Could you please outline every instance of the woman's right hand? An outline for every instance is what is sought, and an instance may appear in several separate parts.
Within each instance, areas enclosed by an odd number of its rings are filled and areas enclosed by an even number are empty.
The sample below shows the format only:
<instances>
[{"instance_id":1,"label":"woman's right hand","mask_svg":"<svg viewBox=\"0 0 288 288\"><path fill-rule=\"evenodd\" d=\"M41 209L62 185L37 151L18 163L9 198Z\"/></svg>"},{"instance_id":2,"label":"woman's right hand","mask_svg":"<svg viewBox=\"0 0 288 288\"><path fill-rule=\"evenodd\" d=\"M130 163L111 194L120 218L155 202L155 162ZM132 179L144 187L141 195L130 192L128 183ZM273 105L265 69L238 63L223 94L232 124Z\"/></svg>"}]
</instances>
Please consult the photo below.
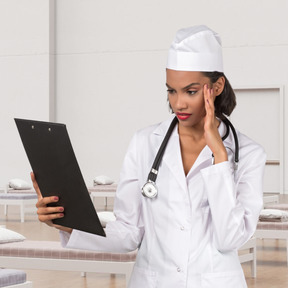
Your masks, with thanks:
<instances>
[{"instance_id":1,"label":"woman's right hand","mask_svg":"<svg viewBox=\"0 0 288 288\"><path fill-rule=\"evenodd\" d=\"M54 224L51 220L62 218L64 217L64 207L58 206L60 207L48 207L47 205L51 203L55 203L59 201L59 199L57 196L45 197L42 196L40 189L36 180L33 172L31 172L31 179L33 183L33 186L36 192L38 197L38 201L36 204L37 212L39 221L44 223L50 226L69 233L72 233L72 229L70 228L59 225Z\"/></svg>"}]
</instances>

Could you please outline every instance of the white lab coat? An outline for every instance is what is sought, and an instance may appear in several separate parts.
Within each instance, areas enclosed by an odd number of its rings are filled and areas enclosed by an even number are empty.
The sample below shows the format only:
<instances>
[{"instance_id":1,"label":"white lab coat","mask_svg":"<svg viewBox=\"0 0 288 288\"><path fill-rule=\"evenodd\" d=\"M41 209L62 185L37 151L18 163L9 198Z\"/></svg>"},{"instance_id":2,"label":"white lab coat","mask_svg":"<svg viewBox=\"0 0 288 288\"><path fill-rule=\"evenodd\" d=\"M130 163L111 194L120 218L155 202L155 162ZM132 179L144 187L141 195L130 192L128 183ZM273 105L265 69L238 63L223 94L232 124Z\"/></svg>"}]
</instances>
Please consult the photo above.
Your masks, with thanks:
<instances>
[{"instance_id":1,"label":"white lab coat","mask_svg":"<svg viewBox=\"0 0 288 288\"><path fill-rule=\"evenodd\" d=\"M224 144L227 148L229 161L218 164L212 165L212 153L208 146L203 149L186 177L182 163L177 124L170 138L161 163L157 180L158 196L154 199L145 198L141 194L141 187L146 181L156 154L172 119L162 123L139 131L134 135L125 158L115 200L114 210L117 220L108 224L106 230L106 238L74 230L70 236L61 231L61 240L63 245L69 248L88 249L100 251L121 252L132 251L139 247L136 261L129 286L131 288L183 288L201 287L206 288L239 288L247 287L241 266L238 259L237 249L241 246L253 235L262 205L262 183L263 173L266 157L263 148L237 131L240 149L239 156L240 160L237 172L234 176L234 140L231 130ZM219 127L219 132L222 137L227 129L222 122Z\"/></svg>"}]
</instances>

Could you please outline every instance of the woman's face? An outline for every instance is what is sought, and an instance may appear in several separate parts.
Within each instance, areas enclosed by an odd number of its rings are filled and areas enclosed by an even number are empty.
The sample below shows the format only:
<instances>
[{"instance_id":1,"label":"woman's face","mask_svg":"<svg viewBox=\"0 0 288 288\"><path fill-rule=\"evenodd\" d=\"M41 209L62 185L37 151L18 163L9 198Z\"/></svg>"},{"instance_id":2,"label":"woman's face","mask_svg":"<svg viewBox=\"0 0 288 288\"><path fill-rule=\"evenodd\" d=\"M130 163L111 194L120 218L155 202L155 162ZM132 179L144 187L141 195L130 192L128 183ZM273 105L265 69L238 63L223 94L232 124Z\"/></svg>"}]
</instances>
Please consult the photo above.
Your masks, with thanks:
<instances>
[{"instance_id":1,"label":"woman's face","mask_svg":"<svg viewBox=\"0 0 288 288\"><path fill-rule=\"evenodd\" d=\"M168 98L171 108L178 118L180 125L188 127L195 127L201 123L206 114L204 102L204 97L203 88L205 84L208 84L211 89L211 84L209 78L204 76L201 72L183 71L178 71L174 70L166 69L166 82L168 94Z\"/></svg>"}]
</instances>

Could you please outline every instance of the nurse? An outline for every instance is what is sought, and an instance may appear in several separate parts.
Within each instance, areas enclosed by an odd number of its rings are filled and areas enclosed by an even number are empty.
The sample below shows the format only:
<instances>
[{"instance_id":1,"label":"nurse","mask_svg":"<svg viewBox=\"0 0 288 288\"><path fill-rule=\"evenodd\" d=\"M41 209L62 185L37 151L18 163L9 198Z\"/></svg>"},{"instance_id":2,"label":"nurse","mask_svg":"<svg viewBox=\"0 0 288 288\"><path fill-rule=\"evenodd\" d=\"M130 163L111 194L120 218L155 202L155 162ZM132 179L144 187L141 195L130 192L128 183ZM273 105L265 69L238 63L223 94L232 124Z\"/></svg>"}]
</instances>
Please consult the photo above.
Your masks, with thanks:
<instances>
[{"instance_id":1,"label":"nurse","mask_svg":"<svg viewBox=\"0 0 288 288\"><path fill-rule=\"evenodd\" d=\"M262 182L266 156L262 147L236 130L239 143L239 160L238 169L234 170L235 139L232 132L224 139L227 129L223 121L225 115L230 116L236 104L235 95L223 71L221 40L218 34L205 26L197 26L184 29L178 31L169 51L166 73L166 83L170 107L174 114L171 118L159 124L140 130L134 135L125 157L115 200L114 211L116 221L108 223L106 229L106 238L52 224L53 219L65 217L65 207L47 207L47 204L58 201L57 197L42 198L41 193L32 172L31 177L39 199L37 204L39 220L60 230L61 243L64 247L114 252L126 252L138 249L137 258L129 284L129 288L190 288L195 287L212 288L242 288L247 287L242 269L238 259L237 251L254 233L262 205ZM157 175L158 194L155 198L143 197L141 190L146 181L156 154L175 115L179 119L168 141Z\"/></svg>"}]
</instances>

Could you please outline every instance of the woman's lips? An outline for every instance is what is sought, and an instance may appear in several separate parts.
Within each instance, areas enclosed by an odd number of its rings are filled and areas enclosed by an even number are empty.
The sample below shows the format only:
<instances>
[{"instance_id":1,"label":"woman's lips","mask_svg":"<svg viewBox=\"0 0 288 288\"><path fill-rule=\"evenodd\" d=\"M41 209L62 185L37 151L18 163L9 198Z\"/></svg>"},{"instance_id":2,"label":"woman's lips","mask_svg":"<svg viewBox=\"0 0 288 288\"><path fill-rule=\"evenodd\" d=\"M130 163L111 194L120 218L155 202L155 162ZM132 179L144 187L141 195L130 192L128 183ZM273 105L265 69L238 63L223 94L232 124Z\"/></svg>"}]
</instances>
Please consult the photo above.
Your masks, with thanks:
<instances>
[{"instance_id":1,"label":"woman's lips","mask_svg":"<svg viewBox=\"0 0 288 288\"><path fill-rule=\"evenodd\" d=\"M187 120L191 115L192 114L184 113L176 113L177 116L179 120Z\"/></svg>"}]
</instances>

